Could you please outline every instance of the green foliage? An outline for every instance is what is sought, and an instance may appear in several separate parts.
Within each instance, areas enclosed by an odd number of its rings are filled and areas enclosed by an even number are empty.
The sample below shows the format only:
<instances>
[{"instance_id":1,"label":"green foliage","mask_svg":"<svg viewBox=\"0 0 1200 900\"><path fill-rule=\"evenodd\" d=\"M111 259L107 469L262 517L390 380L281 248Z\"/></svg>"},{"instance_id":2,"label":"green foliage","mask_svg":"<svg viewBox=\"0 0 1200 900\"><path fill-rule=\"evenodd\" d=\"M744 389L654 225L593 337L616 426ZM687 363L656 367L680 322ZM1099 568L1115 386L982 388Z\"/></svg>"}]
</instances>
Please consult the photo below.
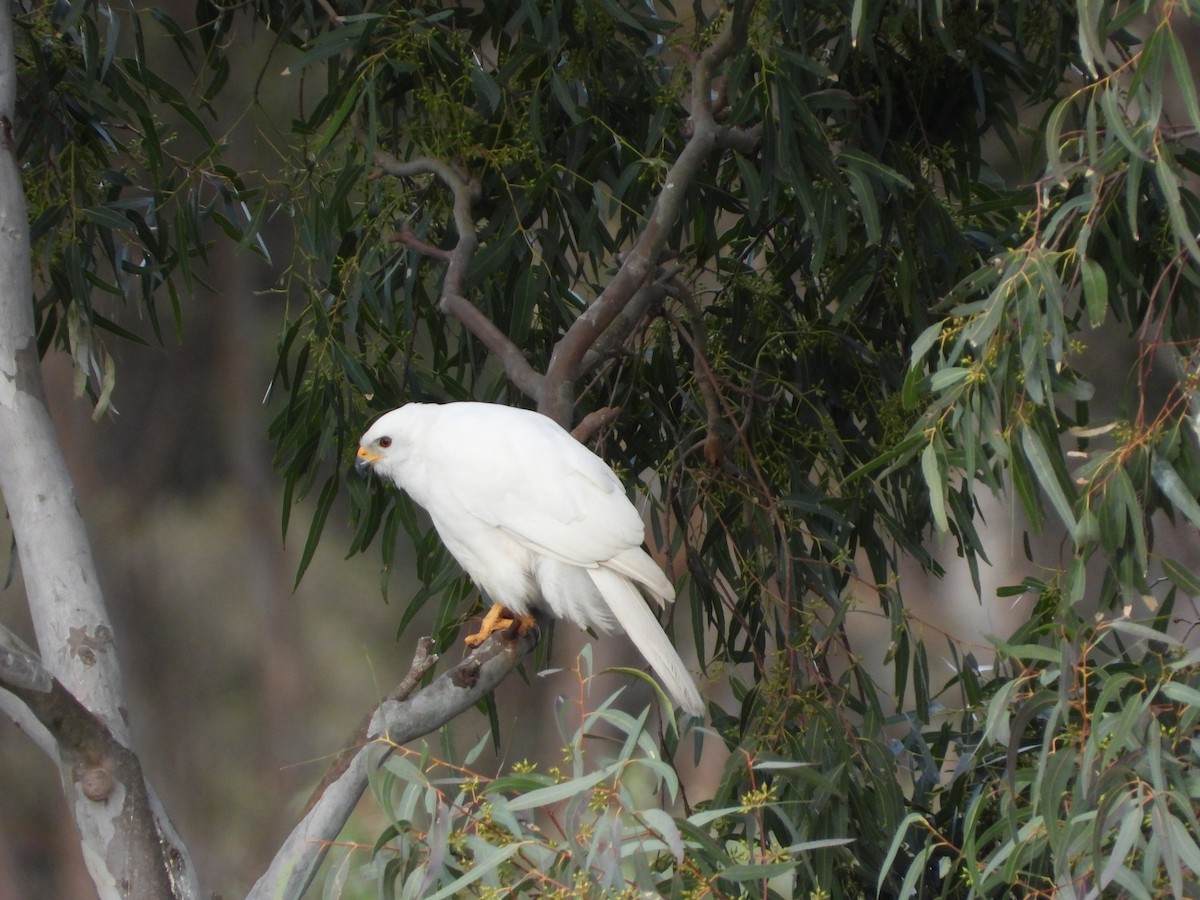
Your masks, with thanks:
<instances>
[{"instance_id":1,"label":"green foliage","mask_svg":"<svg viewBox=\"0 0 1200 900\"><path fill-rule=\"evenodd\" d=\"M1091 596L1106 606L1149 592L1150 546L1146 532L1149 519L1160 508L1200 526L1200 510L1195 501L1200 472L1193 429L1197 313L1200 309L1196 267L1200 257L1194 236L1200 217L1200 204L1188 185L1200 159L1194 139L1195 87L1176 30L1183 16L1165 9L1140 45L1127 29L1136 11L1110 16L1093 3L1079 29L1083 63L1097 78L1082 87L1060 89L1042 122L1047 175L1034 186L1017 231L989 266L966 277L946 299L946 314L915 341L906 394L909 406L922 411L909 436L921 438L923 468L938 526L965 533L972 523L945 499L958 472L966 479L959 492L971 493L976 478L998 493L1010 477L1030 522L1041 523L1049 511L1068 531L1076 551L1067 593L1072 602ZM1133 375L1139 387L1124 409L1103 409L1108 421L1092 422L1093 387L1080 367L1089 332L1110 315L1139 336L1145 347ZM1177 377L1162 397L1151 396L1146 384L1159 348ZM1192 125L1183 130L1164 113L1166 84L1177 87ZM1099 589L1089 590L1083 564L1099 552L1108 566ZM1064 437L1084 463L1074 467L1059 447Z\"/></svg>"},{"instance_id":2,"label":"green foliage","mask_svg":"<svg viewBox=\"0 0 1200 900\"><path fill-rule=\"evenodd\" d=\"M1144 849L1189 823L1188 766L1180 755L1174 799L1151 805L1157 783L1106 801L1063 763L1089 735L1078 708L1046 721L1043 690L1013 676L1005 650L990 674L951 644L957 677L944 688L909 620L895 571L905 556L936 572L926 537L948 532L980 584L979 489L1019 502L1033 530L1065 528L1072 549L1055 579L1052 619L1072 616L1072 604L1145 609L1160 571L1184 591L1199 581L1184 563L1155 554L1151 520L1157 511L1200 525L1200 469L1193 423L1196 361L1197 100L1178 30L1189 8L1047 3L758 3L749 15L746 43L720 70L715 109L723 127L762 133L753 151L715 154L690 183L658 264L663 294L646 320L599 343L572 387L576 415L616 405L622 413L594 442L629 477L647 472L653 542L688 566L681 588L696 608L691 639L712 672L747 663L751 675L734 685L740 709L713 713L732 758L714 804L723 809L762 789L773 802L752 839L774 848L816 841L791 874L793 890L825 896L989 894L1010 883L1050 895L1092 868L1125 891L1187 888L1191 844L1167 852ZM489 344L439 301L465 235L450 182L436 175L364 176L381 160L442 159L470 189L474 250L460 288L539 373L550 371L562 335L608 287L670 188L668 173L687 150L693 61L746 6L699 20L631 3L530 0L514 5L427 3L367 10L332 28L314 14L292 33L307 67L322 67L320 100L298 124L304 251L316 267L295 270L309 292L280 353L289 407L276 426L287 485L304 491L331 458L342 461L368 412L412 399L544 400L497 366ZM401 529L411 536L428 583L453 584L454 567L403 501L353 489L356 551L382 536L385 565ZM1082 352L1106 321L1143 343L1129 396L1097 405ZM1024 752L997 764L987 707L1035 696L1022 723L1065 752L1053 765ZM871 592L892 627L886 692L857 664L848 618ZM1083 665L1047 635L1035 660L1057 659L1061 682L1117 678L1130 659L1117 654ZM1164 397L1147 393L1152 360L1168 356L1176 367ZM455 589L437 597L443 638L466 611ZM556 850L542 861L570 888L579 859ZM341 469L327 477L310 542L317 538ZM475 865L513 866L504 849L476 847ZM1165 112L1167 84L1177 84L1187 127ZM1088 716L1119 715L1130 681ZM1133 808L1158 817L1145 833L1124 822ZM958 689L957 722L946 719L945 698ZM719 845L694 848L719 869ZM1063 646L1091 645L1079 630ZM475 870L448 870L447 885Z\"/></svg>"},{"instance_id":3,"label":"green foliage","mask_svg":"<svg viewBox=\"0 0 1200 900\"><path fill-rule=\"evenodd\" d=\"M77 393L89 392L99 417L108 407L117 374L103 334L136 341L145 339L120 322L144 314L155 340L162 341L167 330L182 334L181 290L192 292L199 286L195 263L205 261L213 228L265 253L249 203L257 200L237 172L221 162L222 140L212 132L212 96L221 89L226 62L200 57L179 25L161 10L130 14L96 2L15 4L18 105L12 131L29 201L40 353L53 346L67 351L75 361ZM147 49L163 36L178 54L175 60Z\"/></svg>"},{"instance_id":4,"label":"green foliage","mask_svg":"<svg viewBox=\"0 0 1200 900\"><path fill-rule=\"evenodd\" d=\"M984 684L961 683L966 703L951 757L936 761L954 766L951 778L913 812L896 834L891 853L911 860L903 885L923 896L996 896L1017 887L1027 897L1120 895L1132 897L1193 896L1200 887L1200 848L1196 841L1200 792L1195 752L1200 678L1200 654L1166 633L1176 593L1172 590L1158 618L1141 623L1124 617L1082 621L1057 589L1031 582L1017 590L1040 590L1039 614L1007 641L998 643L997 667ZM945 725L928 743L942 740L951 727Z\"/></svg>"},{"instance_id":5,"label":"green foliage","mask_svg":"<svg viewBox=\"0 0 1200 900\"><path fill-rule=\"evenodd\" d=\"M330 863L339 892L353 892L358 878L384 882L399 898L467 897L630 898L667 895L693 897L793 897L799 884L811 883L809 856L854 843L850 838L799 840L783 846L764 825L766 818L793 818L776 801L769 781L805 768L807 764L746 757L749 779L764 778L763 786L743 793L726 806L711 802L672 815L682 804L679 780L646 727L647 709L636 719L615 707L616 694L592 708L590 701L591 659L586 648L579 660L582 702L560 706L557 717L562 763L545 769L534 763L520 762L495 779L470 769L487 742L486 736L460 763L451 762L450 739L444 732L441 758L427 745L420 748L381 746L382 759L372 783L373 793L392 820L373 847L354 846Z\"/></svg>"},{"instance_id":6,"label":"green foliage","mask_svg":"<svg viewBox=\"0 0 1200 900\"><path fill-rule=\"evenodd\" d=\"M806 628L808 593L835 609L852 577L850 558L865 552L875 584L890 584L895 546L931 565L918 537L941 508L925 501L921 466L896 464L871 478L854 476L915 448L905 437L917 417L900 399L910 350L932 307L1015 228L1014 197L983 188L980 117L1006 133L1016 125L1011 93L1031 87L1031 67L1066 63L1052 52L1068 40L1056 14L1031 48L1018 35L1029 23L1003 6L934 20L889 7L870 44L862 45L834 6L786 4L755 13L748 50L728 67L722 122L768 133L758 156L724 155L698 177L667 243L687 276L660 319L590 360L587 383L576 386L578 412L619 403L624 412L601 448L612 462L633 473L651 462L663 480L662 538L687 554L697 595L716 639L713 658L759 659L770 641L793 642ZM630 4L526 2L513 9L418 4L365 12L336 27L303 32L301 66L326 65L319 101L297 126L300 238L310 266L294 270L308 299L283 340L277 382L289 395L274 429L290 498L314 488L321 460L347 460L352 439L371 412L413 398L516 399L471 332L449 321L437 300L443 260L413 242L448 252L458 238L447 186L427 177L364 177L379 150L399 160L445 158L475 187L479 245L466 276L472 304L517 345L537 372L548 366L557 340L612 277L610 267L642 229L685 138L686 55L706 46L722 22L698 23L691 31ZM356 550L411 516L390 497L355 492ZM931 61L976 83L949 104L929 72ZM342 475L326 471L309 543L318 537ZM961 63L951 34L968 35L971 64ZM965 488L952 500L964 521L975 504ZM985 42L974 34L982 21L994 28ZM719 467L698 451L717 447ZM913 119L924 109L937 123Z\"/></svg>"}]
</instances>

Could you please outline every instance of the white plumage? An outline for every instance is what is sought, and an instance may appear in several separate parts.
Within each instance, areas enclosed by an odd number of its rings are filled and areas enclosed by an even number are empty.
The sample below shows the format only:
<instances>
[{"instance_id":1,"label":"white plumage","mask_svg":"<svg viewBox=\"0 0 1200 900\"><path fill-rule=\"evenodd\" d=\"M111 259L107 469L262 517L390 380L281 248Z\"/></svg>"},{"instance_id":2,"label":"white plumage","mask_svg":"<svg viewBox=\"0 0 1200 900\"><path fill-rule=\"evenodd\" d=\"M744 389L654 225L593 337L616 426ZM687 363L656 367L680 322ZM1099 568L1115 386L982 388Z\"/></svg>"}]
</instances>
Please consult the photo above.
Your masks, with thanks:
<instances>
[{"instance_id":1,"label":"white plumage","mask_svg":"<svg viewBox=\"0 0 1200 900\"><path fill-rule=\"evenodd\" d=\"M619 625L639 649L675 700L691 715L703 715L704 707L695 683L644 600L642 592L661 605L674 600L673 584L642 548L644 523L610 467L549 418L531 411L487 403L459 402L443 404L411 403L381 416L361 439L357 462L391 479L428 512L439 535L457 561L492 601L523 617L539 607L553 615L607 633Z\"/></svg>"}]
</instances>

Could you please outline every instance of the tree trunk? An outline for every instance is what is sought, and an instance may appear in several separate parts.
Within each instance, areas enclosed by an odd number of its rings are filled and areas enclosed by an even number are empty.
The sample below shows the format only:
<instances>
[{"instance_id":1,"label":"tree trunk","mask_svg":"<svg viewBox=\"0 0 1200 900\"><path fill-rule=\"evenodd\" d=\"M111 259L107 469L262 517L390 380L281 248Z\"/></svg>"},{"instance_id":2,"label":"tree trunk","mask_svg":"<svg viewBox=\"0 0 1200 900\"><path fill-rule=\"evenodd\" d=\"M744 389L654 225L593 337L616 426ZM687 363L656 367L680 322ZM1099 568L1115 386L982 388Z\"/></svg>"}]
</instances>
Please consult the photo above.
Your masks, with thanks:
<instances>
[{"instance_id":1,"label":"tree trunk","mask_svg":"<svg viewBox=\"0 0 1200 900\"><path fill-rule=\"evenodd\" d=\"M190 859L142 777L122 705L123 692L113 630L105 608L84 526L45 402L35 330L29 225L13 135L17 82L14 51L12 10L7 0L0 0L0 486L12 525L42 665L51 677L33 687L23 686L0 671L0 684L31 711L54 739L46 748L60 769L64 790L81 838L86 864L101 897L191 897L199 894Z\"/></svg>"}]
</instances>

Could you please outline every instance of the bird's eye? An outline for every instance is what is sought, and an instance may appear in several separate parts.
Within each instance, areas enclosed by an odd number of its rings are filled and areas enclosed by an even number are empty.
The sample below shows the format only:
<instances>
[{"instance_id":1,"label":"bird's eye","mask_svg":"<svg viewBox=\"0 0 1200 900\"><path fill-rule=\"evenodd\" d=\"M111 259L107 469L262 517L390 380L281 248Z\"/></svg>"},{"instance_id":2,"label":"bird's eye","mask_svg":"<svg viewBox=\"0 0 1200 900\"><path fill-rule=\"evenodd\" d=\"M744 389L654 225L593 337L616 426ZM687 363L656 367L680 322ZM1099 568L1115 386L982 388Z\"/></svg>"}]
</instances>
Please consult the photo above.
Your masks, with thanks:
<instances>
[{"instance_id":1,"label":"bird's eye","mask_svg":"<svg viewBox=\"0 0 1200 900\"><path fill-rule=\"evenodd\" d=\"M378 439L378 446L385 449L391 446L393 440L389 437L385 436Z\"/></svg>"}]
</instances>

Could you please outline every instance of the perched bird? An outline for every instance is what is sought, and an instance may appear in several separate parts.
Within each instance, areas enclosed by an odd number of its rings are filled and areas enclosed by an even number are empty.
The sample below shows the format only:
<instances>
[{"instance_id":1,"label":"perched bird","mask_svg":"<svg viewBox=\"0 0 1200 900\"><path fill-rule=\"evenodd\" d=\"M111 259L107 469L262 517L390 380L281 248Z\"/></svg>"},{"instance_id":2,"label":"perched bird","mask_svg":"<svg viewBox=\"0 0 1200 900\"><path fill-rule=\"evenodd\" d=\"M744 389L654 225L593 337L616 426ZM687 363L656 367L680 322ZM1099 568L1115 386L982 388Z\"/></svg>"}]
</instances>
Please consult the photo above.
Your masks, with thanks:
<instances>
[{"instance_id":1,"label":"perched bird","mask_svg":"<svg viewBox=\"0 0 1200 900\"><path fill-rule=\"evenodd\" d=\"M660 678L669 693L689 715L703 716L704 706L694 681L647 605L642 591L661 606L673 600L676 592L667 577L642 548L645 524L610 467L551 419L532 411L488 403L455 402L443 404L410 403L381 416L361 438L356 467L389 478L427 511L448 550L494 604L478 634L466 639L475 646L492 631L528 617L536 609L604 633L623 628Z\"/></svg>"}]
</instances>

